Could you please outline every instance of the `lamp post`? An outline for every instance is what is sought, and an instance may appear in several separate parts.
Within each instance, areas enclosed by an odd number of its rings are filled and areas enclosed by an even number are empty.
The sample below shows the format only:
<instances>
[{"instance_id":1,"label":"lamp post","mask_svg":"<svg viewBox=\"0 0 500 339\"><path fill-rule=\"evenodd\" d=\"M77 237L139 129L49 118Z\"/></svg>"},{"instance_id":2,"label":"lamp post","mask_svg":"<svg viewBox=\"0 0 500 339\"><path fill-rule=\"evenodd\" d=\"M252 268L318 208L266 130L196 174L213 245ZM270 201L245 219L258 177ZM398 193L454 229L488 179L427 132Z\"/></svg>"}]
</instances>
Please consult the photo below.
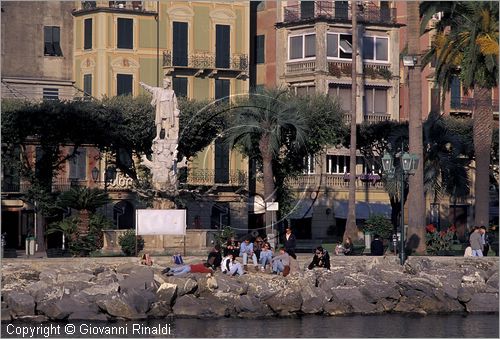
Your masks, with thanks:
<instances>
[{"instance_id":1,"label":"lamp post","mask_svg":"<svg viewBox=\"0 0 500 339\"><path fill-rule=\"evenodd\" d=\"M419 159L416 154L411 154L411 155L405 152L397 158L401 159L400 160L400 179L401 193L400 197L401 205L401 218L400 225L401 229L400 248L400 264L403 265L406 259L405 256L405 246L404 211L404 185L409 176L414 174L418 166ZM382 164L384 173L390 178L395 176L394 158L388 153L386 151L382 159Z\"/></svg>"}]
</instances>

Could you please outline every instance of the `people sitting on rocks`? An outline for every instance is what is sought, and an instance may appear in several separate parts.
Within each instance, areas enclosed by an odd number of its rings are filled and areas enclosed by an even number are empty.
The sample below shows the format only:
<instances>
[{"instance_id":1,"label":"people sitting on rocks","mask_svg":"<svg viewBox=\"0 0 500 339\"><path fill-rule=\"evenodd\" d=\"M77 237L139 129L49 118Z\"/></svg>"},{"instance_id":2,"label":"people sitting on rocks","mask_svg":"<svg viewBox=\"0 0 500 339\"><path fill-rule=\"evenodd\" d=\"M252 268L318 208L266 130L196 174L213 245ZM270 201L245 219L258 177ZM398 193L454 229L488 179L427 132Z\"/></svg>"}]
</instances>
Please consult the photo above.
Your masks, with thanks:
<instances>
[{"instance_id":1,"label":"people sitting on rocks","mask_svg":"<svg viewBox=\"0 0 500 339\"><path fill-rule=\"evenodd\" d=\"M238 257L240 250L240 246L238 242L238 240L237 242L234 236L230 238L225 245L223 251L223 255L226 256L231 253L232 255L233 253L234 257Z\"/></svg>"},{"instance_id":2,"label":"people sitting on rocks","mask_svg":"<svg viewBox=\"0 0 500 339\"><path fill-rule=\"evenodd\" d=\"M343 247L344 247L344 255L352 255L353 253L353 245L352 241L350 237L347 237L345 240Z\"/></svg>"},{"instance_id":3,"label":"people sitting on rocks","mask_svg":"<svg viewBox=\"0 0 500 339\"><path fill-rule=\"evenodd\" d=\"M221 267L222 273L227 274L231 276L237 275L241 275L245 274L245 273L241 264L235 260L235 256L234 255L230 253L222 259Z\"/></svg>"},{"instance_id":4,"label":"people sitting on rocks","mask_svg":"<svg viewBox=\"0 0 500 339\"><path fill-rule=\"evenodd\" d=\"M282 273L285 278L290 272L290 257L288 253L286 251L284 247L281 247L279 251L280 254L272 259L272 272L273 274L277 274Z\"/></svg>"},{"instance_id":5,"label":"people sitting on rocks","mask_svg":"<svg viewBox=\"0 0 500 339\"><path fill-rule=\"evenodd\" d=\"M329 270L330 270L330 259L328 251L320 246L319 246L315 249L315 253L311 263L309 264L308 269L312 269L317 267L320 268L325 268Z\"/></svg>"},{"instance_id":6,"label":"people sitting on rocks","mask_svg":"<svg viewBox=\"0 0 500 339\"><path fill-rule=\"evenodd\" d=\"M141 264L143 265L152 266L153 264L153 260L151 258L149 253L144 253L141 258Z\"/></svg>"},{"instance_id":7,"label":"people sitting on rocks","mask_svg":"<svg viewBox=\"0 0 500 339\"><path fill-rule=\"evenodd\" d=\"M266 266L271 264L273 254L268 243L265 243L263 246L262 250L261 250L259 263L261 268L261 271L264 272L266 268Z\"/></svg>"},{"instance_id":8,"label":"people sitting on rocks","mask_svg":"<svg viewBox=\"0 0 500 339\"><path fill-rule=\"evenodd\" d=\"M340 256L346 255L344 253L344 251L345 249L341 241L338 241L335 249L335 255Z\"/></svg>"},{"instance_id":9,"label":"people sitting on rocks","mask_svg":"<svg viewBox=\"0 0 500 339\"><path fill-rule=\"evenodd\" d=\"M208 255L207 261L206 264L207 267L211 267L214 271L215 270L219 267L220 267L222 260L221 249L220 245L215 245L215 246L212 250Z\"/></svg>"},{"instance_id":10,"label":"people sitting on rocks","mask_svg":"<svg viewBox=\"0 0 500 339\"><path fill-rule=\"evenodd\" d=\"M198 264L184 265L171 268L168 267L162 271L162 273L168 276L176 276L189 273L213 273L212 269L208 267L206 267L204 263L202 263Z\"/></svg>"},{"instance_id":11,"label":"people sitting on rocks","mask_svg":"<svg viewBox=\"0 0 500 339\"><path fill-rule=\"evenodd\" d=\"M258 236L257 236L254 242L254 252L256 255L258 263L260 260L260 254L263 248L264 244L262 237Z\"/></svg>"},{"instance_id":12,"label":"people sitting on rocks","mask_svg":"<svg viewBox=\"0 0 500 339\"><path fill-rule=\"evenodd\" d=\"M374 238L371 243L371 255L376 256L382 256L384 253L384 248L383 243L378 234L374 234Z\"/></svg>"},{"instance_id":13,"label":"people sitting on rocks","mask_svg":"<svg viewBox=\"0 0 500 339\"><path fill-rule=\"evenodd\" d=\"M244 268L246 268L248 261L248 259L249 255L252 259L253 263L255 266L255 268L258 268L257 265L258 264L256 255L254 251L253 243L251 243L249 238L246 238L242 244L241 243L240 252L240 256L242 257Z\"/></svg>"}]
</instances>

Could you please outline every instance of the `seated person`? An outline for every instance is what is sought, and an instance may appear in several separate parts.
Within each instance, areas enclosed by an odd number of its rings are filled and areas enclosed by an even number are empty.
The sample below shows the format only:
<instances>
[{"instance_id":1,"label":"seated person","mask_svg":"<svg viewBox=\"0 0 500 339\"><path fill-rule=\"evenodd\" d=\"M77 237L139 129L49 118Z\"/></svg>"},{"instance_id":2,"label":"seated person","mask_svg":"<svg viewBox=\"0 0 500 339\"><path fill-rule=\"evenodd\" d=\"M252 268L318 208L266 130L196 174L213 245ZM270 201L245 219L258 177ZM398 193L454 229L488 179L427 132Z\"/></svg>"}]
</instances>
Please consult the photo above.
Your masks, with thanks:
<instances>
[{"instance_id":1,"label":"seated person","mask_svg":"<svg viewBox=\"0 0 500 339\"><path fill-rule=\"evenodd\" d=\"M375 233L374 238L371 243L371 255L377 256L381 256L384 254L384 250L383 243L378 234L376 234Z\"/></svg>"},{"instance_id":2,"label":"seated person","mask_svg":"<svg viewBox=\"0 0 500 339\"><path fill-rule=\"evenodd\" d=\"M243 261L243 265L246 266L248 262L248 257L251 256L254 265L257 266L257 258L255 253L254 252L253 243L249 242L251 241L247 237L241 245L239 255L242 257Z\"/></svg>"},{"instance_id":3,"label":"seated person","mask_svg":"<svg viewBox=\"0 0 500 339\"><path fill-rule=\"evenodd\" d=\"M208 255L207 261L206 264L207 267L211 267L214 271L215 270L219 267L220 267L222 260L222 256L220 251L221 249L220 245L216 245Z\"/></svg>"},{"instance_id":4,"label":"seated person","mask_svg":"<svg viewBox=\"0 0 500 339\"><path fill-rule=\"evenodd\" d=\"M184 265L171 268L167 267L166 269L162 271L162 273L167 275L168 276L175 276L184 274L189 273L213 273L213 269L206 267L204 263L202 263L198 264Z\"/></svg>"},{"instance_id":5,"label":"seated person","mask_svg":"<svg viewBox=\"0 0 500 339\"><path fill-rule=\"evenodd\" d=\"M141 258L141 264L143 265L152 266L153 264L153 260L151 258L149 253L144 253Z\"/></svg>"},{"instance_id":6,"label":"seated person","mask_svg":"<svg viewBox=\"0 0 500 339\"><path fill-rule=\"evenodd\" d=\"M239 254L240 247L238 241L235 240L235 237L231 237L224 246L223 253L224 256L226 256L231 253L232 255L233 253L234 257L237 257Z\"/></svg>"},{"instance_id":7,"label":"seated person","mask_svg":"<svg viewBox=\"0 0 500 339\"><path fill-rule=\"evenodd\" d=\"M342 256L346 254L344 252L345 250L345 249L341 241L338 241L338 242L335 249L335 255L340 256L338 255Z\"/></svg>"},{"instance_id":8,"label":"seated person","mask_svg":"<svg viewBox=\"0 0 500 339\"><path fill-rule=\"evenodd\" d=\"M230 276L239 275L243 275L244 273L242 265L236 261L234 256L233 254L229 254L222 259L221 267L222 273L232 275Z\"/></svg>"},{"instance_id":9,"label":"seated person","mask_svg":"<svg viewBox=\"0 0 500 339\"><path fill-rule=\"evenodd\" d=\"M273 254L268 243L265 243L261 251L260 256L259 264L260 264L262 272L263 271L265 271L266 265L271 264Z\"/></svg>"},{"instance_id":10,"label":"seated person","mask_svg":"<svg viewBox=\"0 0 500 339\"><path fill-rule=\"evenodd\" d=\"M350 237L347 237L345 240L343 247L344 247L344 255L352 255L353 253L353 246L352 241Z\"/></svg>"},{"instance_id":11,"label":"seated person","mask_svg":"<svg viewBox=\"0 0 500 339\"><path fill-rule=\"evenodd\" d=\"M285 277L289 274L290 270L290 257L288 253L286 251L284 247L281 247L279 251L280 254L272 259L272 273L275 274L282 272L284 277Z\"/></svg>"},{"instance_id":12,"label":"seated person","mask_svg":"<svg viewBox=\"0 0 500 339\"><path fill-rule=\"evenodd\" d=\"M309 264L308 269L312 269L316 267L321 268L325 268L329 270L330 270L330 260L328 251L324 249L320 246L318 246L315 250L315 254L311 263Z\"/></svg>"},{"instance_id":13,"label":"seated person","mask_svg":"<svg viewBox=\"0 0 500 339\"><path fill-rule=\"evenodd\" d=\"M258 236L257 236L253 245L254 249L254 253L256 254L257 260L258 261L260 261L260 254L263 248L264 244L262 237Z\"/></svg>"}]
</instances>

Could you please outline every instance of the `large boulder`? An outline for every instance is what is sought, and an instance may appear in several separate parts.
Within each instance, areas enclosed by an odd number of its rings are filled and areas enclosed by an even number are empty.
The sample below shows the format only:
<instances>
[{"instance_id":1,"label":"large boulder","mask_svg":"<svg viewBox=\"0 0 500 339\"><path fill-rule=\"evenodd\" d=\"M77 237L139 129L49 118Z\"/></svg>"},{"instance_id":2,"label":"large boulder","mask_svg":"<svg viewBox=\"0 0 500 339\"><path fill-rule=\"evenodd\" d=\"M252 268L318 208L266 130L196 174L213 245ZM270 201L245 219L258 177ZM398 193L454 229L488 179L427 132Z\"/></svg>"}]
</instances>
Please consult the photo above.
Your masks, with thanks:
<instances>
[{"instance_id":1,"label":"large boulder","mask_svg":"<svg viewBox=\"0 0 500 339\"><path fill-rule=\"evenodd\" d=\"M302 302L302 298L299 290L290 288L285 288L269 298L263 301L277 314L284 316L287 316L298 312L301 310Z\"/></svg>"},{"instance_id":2,"label":"large boulder","mask_svg":"<svg viewBox=\"0 0 500 339\"><path fill-rule=\"evenodd\" d=\"M362 314L372 314L377 312L377 308L375 304L368 302L364 296L358 288L340 288L332 291L333 293L333 301L337 302L340 304L345 304L350 305L351 313Z\"/></svg>"},{"instance_id":3,"label":"large boulder","mask_svg":"<svg viewBox=\"0 0 500 339\"><path fill-rule=\"evenodd\" d=\"M161 302L165 302L167 304L171 306L177 295L177 285L169 283L162 283L156 292L157 299Z\"/></svg>"},{"instance_id":4,"label":"large boulder","mask_svg":"<svg viewBox=\"0 0 500 339\"><path fill-rule=\"evenodd\" d=\"M96 284L82 290L81 293L91 296L107 295L116 293L120 290L120 286L117 282L113 282L106 285Z\"/></svg>"},{"instance_id":5,"label":"large boulder","mask_svg":"<svg viewBox=\"0 0 500 339\"><path fill-rule=\"evenodd\" d=\"M149 311L152 304L157 301L156 294L152 291L140 289L131 290L125 291L122 295L127 302L140 314L144 314Z\"/></svg>"},{"instance_id":6,"label":"large boulder","mask_svg":"<svg viewBox=\"0 0 500 339\"><path fill-rule=\"evenodd\" d=\"M217 317L230 316L234 309L232 305L224 303L213 297L202 297L198 298L190 293L189 295L185 295L177 299L175 304L173 307L174 314L180 316L191 316L203 318L208 317Z\"/></svg>"},{"instance_id":7,"label":"large boulder","mask_svg":"<svg viewBox=\"0 0 500 339\"><path fill-rule=\"evenodd\" d=\"M59 273L57 276L57 282L61 284L61 283L74 282L80 283L83 282L89 282L96 277L93 274L80 272L73 272L69 274L67 273Z\"/></svg>"},{"instance_id":8,"label":"large boulder","mask_svg":"<svg viewBox=\"0 0 500 339\"><path fill-rule=\"evenodd\" d=\"M13 317L26 316L30 316L35 314L35 300L30 294L14 291L7 294L6 298L6 302L10 311L10 312Z\"/></svg>"},{"instance_id":9,"label":"large boulder","mask_svg":"<svg viewBox=\"0 0 500 339\"><path fill-rule=\"evenodd\" d=\"M90 314L98 314L99 311L95 304L91 303L86 300L82 298L77 298L69 296L65 296L61 299L55 299L45 300L41 302L37 305L37 311L42 313L52 320L62 320L68 318L72 313L77 312L84 312Z\"/></svg>"},{"instance_id":10,"label":"large boulder","mask_svg":"<svg viewBox=\"0 0 500 339\"><path fill-rule=\"evenodd\" d=\"M152 304L150 309L147 313L147 316L151 318L164 318L172 313L172 309L170 303L163 301L159 301Z\"/></svg>"},{"instance_id":11,"label":"large boulder","mask_svg":"<svg viewBox=\"0 0 500 339\"><path fill-rule=\"evenodd\" d=\"M245 282L239 281L237 278L222 274L215 276L215 278L217 287L217 291L227 293L231 293L235 294L240 295L246 294L248 290L248 284Z\"/></svg>"},{"instance_id":12,"label":"large boulder","mask_svg":"<svg viewBox=\"0 0 500 339\"><path fill-rule=\"evenodd\" d=\"M126 296L119 294L114 294L96 302L100 309L115 317L128 319L133 320L145 319L147 317L145 313L138 313L136 307L130 304L128 299Z\"/></svg>"},{"instance_id":13,"label":"large boulder","mask_svg":"<svg viewBox=\"0 0 500 339\"><path fill-rule=\"evenodd\" d=\"M473 295L472 295L470 300L466 304L466 308L467 312L472 313L499 313L499 297L498 293L478 293Z\"/></svg>"},{"instance_id":14,"label":"large boulder","mask_svg":"<svg viewBox=\"0 0 500 339\"><path fill-rule=\"evenodd\" d=\"M154 276L152 270L144 270L141 272L133 272L129 274L126 278L118 282L121 291L126 291L134 289L150 289L154 287Z\"/></svg>"},{"instance_id":15,"label":"large boulder","mask_svg":"<svg viewBox=\"0 0 500 339\"><path fill-rule=\"evenodd\" d=\"M196 280L190 277L181 277L169 276L171 277L167 277L166 282L177 286L177 296L179 297L188 294L194 293L197 289L198 285Z\"/></svg>"}]
</instances>

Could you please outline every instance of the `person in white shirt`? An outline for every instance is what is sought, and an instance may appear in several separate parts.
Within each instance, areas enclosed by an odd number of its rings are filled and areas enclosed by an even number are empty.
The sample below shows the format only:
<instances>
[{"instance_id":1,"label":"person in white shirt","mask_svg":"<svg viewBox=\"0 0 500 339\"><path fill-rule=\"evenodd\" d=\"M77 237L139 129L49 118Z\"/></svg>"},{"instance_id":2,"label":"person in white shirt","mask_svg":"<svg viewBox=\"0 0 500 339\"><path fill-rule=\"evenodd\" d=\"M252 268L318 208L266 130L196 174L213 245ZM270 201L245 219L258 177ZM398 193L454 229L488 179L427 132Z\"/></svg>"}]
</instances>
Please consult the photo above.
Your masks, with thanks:
<instances>
[{"instance_id":1,"label":"person in white shirt","mask_svg":"<svg viewBox=\"0 0 500 339\"><path fill-rule=\"evenodd\" d=\"M228 254L227 256L222 259L221 267L222 273L232 275L230 276L239 275L243 275L244 273L242 265L236 261L233 254Z\"/></svg>"}]
</instances>

